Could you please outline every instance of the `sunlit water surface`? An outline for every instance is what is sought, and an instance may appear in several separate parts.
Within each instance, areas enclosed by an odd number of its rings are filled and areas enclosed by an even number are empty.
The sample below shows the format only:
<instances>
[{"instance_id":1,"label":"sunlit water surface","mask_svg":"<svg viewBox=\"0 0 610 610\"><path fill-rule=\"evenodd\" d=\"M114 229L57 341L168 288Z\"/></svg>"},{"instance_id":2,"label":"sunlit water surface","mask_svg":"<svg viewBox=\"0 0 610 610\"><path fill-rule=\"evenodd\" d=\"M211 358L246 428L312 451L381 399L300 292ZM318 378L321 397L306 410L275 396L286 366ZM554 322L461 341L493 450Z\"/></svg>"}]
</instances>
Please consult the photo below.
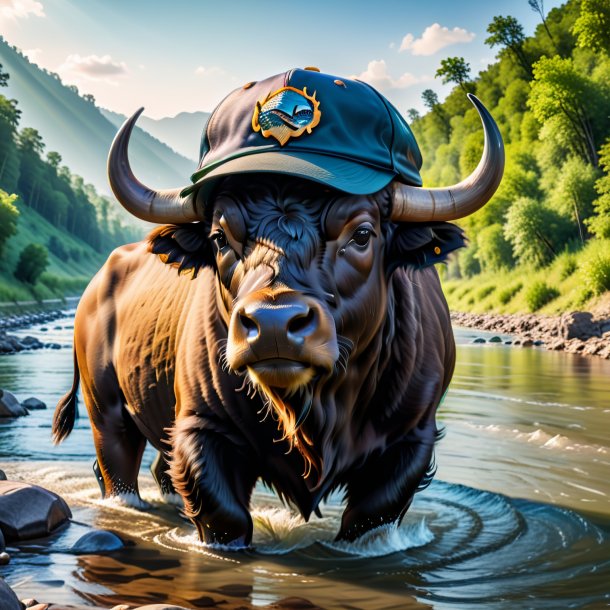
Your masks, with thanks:
<instances>
[{"instance_id":1,"label":"sunlit water surface","mask_svg":"<svg viewBox=\"0 0 610 610\"><path fill-rule=\"evenodd\" d=\"M236 553L199 544L192 526L179 517L175 508L162 502L147 469L155 454L147 450L141 481L143 495L154 507L147 513L102 500L91 470L94 454L87 416L81 417L69 439L58 448L50 444L52 406L72 383L71 317L21 332L66 346L63 350L47 350L0 357L0 387L12 390L21 400L33 394L51 407L14 421L0 421L0 465L10 477L37 483L59 492L73 508L75 522L47 540L21 545L11 551L14 560L0 572L21 596L47 601L109 606L122 602L133 604L170 602L190 607L250 608L254 607L371 609L410 608L604 608L610 604L610 362L568 354L471 342L479 332L457 328L458 362L452 385L439 413L447 434L437 447L438 474L434 483L418 496L401 526L379 529L353 544L333 543L342 512L340 495L322 507L323 518L306 523L265 488L257 488L252 504L255 527L253 549ZM135 544L113 554L76 556L68 552L71 546L90 526L113 529Z\"/></svg>"}]
</instances>

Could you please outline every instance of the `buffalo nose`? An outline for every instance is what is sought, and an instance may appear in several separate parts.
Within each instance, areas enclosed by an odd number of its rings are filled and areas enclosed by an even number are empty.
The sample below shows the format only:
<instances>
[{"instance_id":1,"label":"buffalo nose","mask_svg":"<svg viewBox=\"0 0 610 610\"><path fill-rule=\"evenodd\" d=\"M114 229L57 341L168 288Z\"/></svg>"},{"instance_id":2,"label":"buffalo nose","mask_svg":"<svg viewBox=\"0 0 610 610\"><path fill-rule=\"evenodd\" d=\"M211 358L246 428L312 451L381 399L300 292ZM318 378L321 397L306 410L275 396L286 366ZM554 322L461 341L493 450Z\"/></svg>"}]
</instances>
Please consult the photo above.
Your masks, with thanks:
<instances>
[{"instance_id":1,"label":"buffalo nose","mask_svg":"<svg viewBox=\"0 0 610 610\"><path fill-rule=\"evenodd\" d=\"M237 322L241 327L242 333L249 343L256 342L263 338L267 338L277 341L287 341L297 344L302 344L306 338L315 332L317 325L317 316L314 308L303 302L298 302L279 304L274 304L258 302L249 304L241 308L237 313Z\"/></svg>"}]
</instances>

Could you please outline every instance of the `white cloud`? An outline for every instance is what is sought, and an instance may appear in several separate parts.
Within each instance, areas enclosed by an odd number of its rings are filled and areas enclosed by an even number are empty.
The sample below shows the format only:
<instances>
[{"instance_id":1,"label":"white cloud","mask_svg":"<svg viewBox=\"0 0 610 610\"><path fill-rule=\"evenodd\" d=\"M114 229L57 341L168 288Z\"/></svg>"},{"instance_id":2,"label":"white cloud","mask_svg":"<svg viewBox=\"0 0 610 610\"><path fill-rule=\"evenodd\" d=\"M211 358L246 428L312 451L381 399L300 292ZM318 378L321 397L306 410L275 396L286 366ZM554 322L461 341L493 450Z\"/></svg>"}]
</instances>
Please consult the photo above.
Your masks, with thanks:
<instances>
[{"instance_id":1,"label":"white cloud","mask_svg":"<svg viewBox=\"0 0 610 610\"><path fill-rule=\"evenodd\" d=\"M395 79L389 74L385 60L373 60L368 63L367 69L359 75L353 77L368 83L380 91L386 91L390 89L403 89L422 81L428 80L428 77L419 77L407 72Z\"/></svg>"},{"instance_id":2,"label":"white cloud","mask_svg":"<svg viewBox=\"0 0 610 610\"><path fill-rule=\"evenodd\" d=\"M103 81L109 84L117 84L115 78L127 75L128 71L127 65L123 62L118 61L114 61L110 55L98 56L94 54L82 57L78 54L72 54L67 57L63 64L58 67L57 71L63 78L73 81Z\"/></svg>"},{"instance_id":3,"label":"white cloud","mask_svg":"<svg viewBox=\"0 0 610 610\"><path fill-rule=\"evenodd\" d=\"M10 21L13 22L18 19L25 19L32 15L36 17L45 17L44 8L41 2L34 0L0 0L0 24Z\"/></svg>"},{"instance_id":4,"label":"white cloud","mask_svg":"<svg viewBox=\"0 0 610 610\"><path fill-rule=\"evenodd\" d=\"M469 32L465 28L454 27L452 30L437 23L434 23L425 29L420 38L415 38L413 34L409 33L403 38L399 51L404 51L409 50L414 55L427 56L432 55L447 46L457 43L464 43L472 41L475 37L475 33Z\"/></svg>"},{"instance_id":5,"label":"white cloud","mask_svg":"<svg viewBox=\"0 0 610 610\"><path fill-rule=\"evenodd\" d=\"M195 69L194 73L198 76L202 76L202 77L222 75L226 72L217 66L205 67L200 65Z\"/></svg>"}]
</instances>

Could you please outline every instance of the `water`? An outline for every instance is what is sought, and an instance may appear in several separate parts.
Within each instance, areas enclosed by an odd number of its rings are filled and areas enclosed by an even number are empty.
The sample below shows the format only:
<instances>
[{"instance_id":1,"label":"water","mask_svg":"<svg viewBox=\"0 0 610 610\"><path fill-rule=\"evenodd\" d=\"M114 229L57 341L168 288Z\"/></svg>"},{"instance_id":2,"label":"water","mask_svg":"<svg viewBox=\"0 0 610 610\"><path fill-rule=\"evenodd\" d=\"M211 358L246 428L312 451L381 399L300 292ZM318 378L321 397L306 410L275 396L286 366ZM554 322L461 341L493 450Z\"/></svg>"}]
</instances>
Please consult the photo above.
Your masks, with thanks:
<instances>
[{"instance_id":1,"label":"water","mask_svg":"<svg viewBox=\"0 0 610 610\"><path fill-rule=\"evenodd\" d=\"M264 488L257 488L253 498L254 549L235 553L199 544L192 526L180 518L174 506L163 504L145 467L141 477L142 494L154 507L147 513L101 499L91 469L94 453L87 417L80 418L70 438L57 449L50 444L51 410L33 412L29 417L0 423L0 465L11 477L37 483L61 493L73 509L75 523L47 540L21 545L12 551L13 561L0 572L21 596L56 602L111 606L115 604L173 603L195 608L219 605L223 608L340 608L344 609L453 608L610 608L610 362L575 355L494 345L470 344L477 331L457 329L458 363L452 386L439 413L447 434L437 447L438 474L432 486L418 495L400 528L388 527L372 532L352 545L333 543L342 509L339 495L322 507L323 518L306 523ZM10 389L22 399L33 394L53 406L72 380L71 318L50 324L44 332L38 328L22 331L65 345L66 349L23 353L0 358L0 387ZM69 548L88 526L115 529L135 544L106 556L70 554ZM144 466L150 465L155 453L147 450Z\"/></svg>"}]
</instances>

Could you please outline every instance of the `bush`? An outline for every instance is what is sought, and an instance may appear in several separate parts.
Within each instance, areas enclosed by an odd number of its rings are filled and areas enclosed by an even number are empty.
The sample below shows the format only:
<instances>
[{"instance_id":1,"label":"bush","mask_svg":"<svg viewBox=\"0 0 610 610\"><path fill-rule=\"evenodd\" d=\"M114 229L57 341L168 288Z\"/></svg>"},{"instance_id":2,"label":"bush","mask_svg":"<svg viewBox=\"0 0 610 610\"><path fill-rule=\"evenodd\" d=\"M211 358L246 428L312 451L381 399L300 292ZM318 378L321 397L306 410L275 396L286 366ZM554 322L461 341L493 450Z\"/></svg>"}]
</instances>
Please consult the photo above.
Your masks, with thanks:
<instances>
[{"instance_id":1,"label":"bush","mask_svg":"<svg viewBox=\"0 0 610 610\"><path fill-rule=\"evenodd\" d=\"M479 290L477 294L477 298L480 300L484 299L486 297L490 294L495 291L496 287L492 285L491 286L487 286Z\"/></svg>"},{"instance_id":2,"label":"bush","mask_svg":"<svg viewBox=\"0 0 610 610\"><path fill-rule=\"evenodd\" d=\"M32 285L36 284L37 280L44 271L48 265L48 254L47 250L44 246L37 244L30 244L22 250L14 275L19 280Z\"/></svg>"},{"instance_id":3,"label":"bush","mask_svg":"<svg viewBox=\"0 0 610 610\"><path fill-rule=\"evenodd\" d=\"M496 223L482 229L477 236L477 251L476 256L482 269L486 271L498 271L504 268L510 268L513 264L512 248L504 236L502 225Z\"/></svg>"},{"instance_id":4,"label":"bush","mask_svg":"<svg viewBox=\"0 0 610 610\"><path fill-rule=\"evenodd\" d=\"M498 299L502 305L504 305L511 301L514 296L521 290L523 285L520 281L519 283L508 287L499 292Z\"/></svg>"},{"instance_id":5,"label":"bush","mask_svg":"<svg viewBox=\"0 0 610 610\"><path fill-rule=\"evenodd\" d=\"M53 234L49 239L47 245L49 251L63 261L66 261L69 257L68 252L61 241Z\"/></svg>"},{"instance_id":6,"label":"bush","mask_svg":"<svg viewBox=\"0 0 610 610\"><path fill-rule=\"evenodd\" d=\"M14 203L17 198L17 195L10 195L1 189L0 190L0 257L5 245L9 238L16 234L17 230L17 223L19 215L19 212Z\"/></svg>"},{"instance_id":7,"label":"bush","mask_svg":"<svg viewBox=\"0 0 610 610\"><path fill-rule=\"evenodd\" d=\"M545 305L559 296L559 292L556 288L548 286L544 281L537 281L529 286L525 294L525 299L530 311L537 311Z\"/></svg>"},{"instance_id":8,"label":"bush","mask_svg":"<svg viewBox=\"0 0 610 610\"><path fill-rule=\"evenodd\" d=\"M556 260L559 268L560 279L564 280L571 276L578 268L578 264L577 259L575 255L571 253L566 252L558 256Z\"/></svg>"},{"instance_id":9,"label":"bush","mask_svg":"<svg viewBox=\"0 0 610 610\"><path fill-rule=\"evenodd\" d=\"M581 265L581 273L583 280L585 292L593 296L598 295L610 289L610 256L597 253L584 261Z\"/></svg>"}]
</instances>

